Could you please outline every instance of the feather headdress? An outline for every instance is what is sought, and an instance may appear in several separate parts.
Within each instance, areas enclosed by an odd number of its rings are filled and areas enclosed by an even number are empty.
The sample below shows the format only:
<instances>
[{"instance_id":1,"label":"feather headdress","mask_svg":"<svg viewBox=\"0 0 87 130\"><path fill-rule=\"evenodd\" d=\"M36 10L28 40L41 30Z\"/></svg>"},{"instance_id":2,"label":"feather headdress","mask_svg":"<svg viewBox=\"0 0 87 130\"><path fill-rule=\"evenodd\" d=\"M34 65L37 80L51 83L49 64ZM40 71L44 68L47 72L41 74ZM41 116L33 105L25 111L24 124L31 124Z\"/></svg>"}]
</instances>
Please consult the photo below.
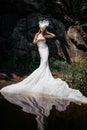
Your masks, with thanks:
<instances>
[{"instance_id":1,"label":"feather headdress","mask_svg":"<svg viewBox=\"0 0 87 130\"><path fill-rule=\"evenodd\" d=\"M42 29L47 29L45 28L49 25L49 21L47 20L42 20L40 21L39 22L39 27Z\"/></svg>"}]
</instances>

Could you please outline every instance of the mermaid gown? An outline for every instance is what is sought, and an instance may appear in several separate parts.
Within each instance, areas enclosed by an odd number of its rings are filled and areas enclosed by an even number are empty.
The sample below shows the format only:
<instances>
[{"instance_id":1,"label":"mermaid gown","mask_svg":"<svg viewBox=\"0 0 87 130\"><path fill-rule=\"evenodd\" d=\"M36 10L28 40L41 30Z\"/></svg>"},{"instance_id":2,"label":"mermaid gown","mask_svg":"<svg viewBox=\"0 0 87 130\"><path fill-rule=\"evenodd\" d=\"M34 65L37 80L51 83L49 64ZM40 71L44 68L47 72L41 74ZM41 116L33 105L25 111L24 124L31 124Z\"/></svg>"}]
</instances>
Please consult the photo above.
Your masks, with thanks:
<instances>
[{"instance_id":1,"label":"mermaid gown","mask_svg":"<svg viewBox=\"0 0 87 130\"><path fill-rule=\"evenodd\" d=\"M53 77L49 67L48 59L49 55L49 51L48 47L46 43L46 39L43 40L45 41L40 41L37 43L38 49L40 56L40 64L38 68L31 73L28 77L23 80L19 82L5 87L0 90L1 93L4 97L6 99L10 102L20 106L22 107L23 111L37 115L37 117L36 119L38 123L38 128L39 130L43 130L45 128L43 127L44 121L44 116L48 116L50 111L51 110L53 105L55 105L56 109L60 111L62 111L66 109L67 105L69 105L70 102L74 102L78 104L85 103L87 103L87 99L85 96L84 97L80 91L75 89L69 88L68 84L64 81L59 78L55 78ZM37 39L42 38L44 37L40 34Z\"/></svg>"}]
</instances>

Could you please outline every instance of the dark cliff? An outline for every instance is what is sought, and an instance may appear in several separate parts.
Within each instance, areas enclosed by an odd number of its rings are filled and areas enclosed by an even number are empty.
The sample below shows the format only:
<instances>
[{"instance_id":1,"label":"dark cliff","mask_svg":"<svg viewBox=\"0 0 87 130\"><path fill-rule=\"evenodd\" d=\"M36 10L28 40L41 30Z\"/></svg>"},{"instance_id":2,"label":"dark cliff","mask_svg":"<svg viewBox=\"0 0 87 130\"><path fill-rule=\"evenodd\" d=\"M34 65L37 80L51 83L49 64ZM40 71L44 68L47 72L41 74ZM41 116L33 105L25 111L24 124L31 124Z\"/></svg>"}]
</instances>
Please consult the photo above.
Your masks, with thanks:
<instances>
[{"instance_id":1,"label":"dark cliff","mask_svg":"<svg viewBox=\"0 0 87 130\"><path fill-rule=\"evenodd\" d=\"M50 53L50 57L54 57L58 59L61 59L68 62L68 63L73 62L79 62L84 59L86 58L87 52L87 39L86 28L82 28L81 24L83 24L84 26L86 16L82 17L84 16L78 13L86 13L86 0L82 3L79 2L80 7L83 3L83 6L77 9L77 11L75 7L77 3L76 4L74 0L72 2L69 0L63 0L65 1L59 0L11 0L7 1L5 0L1 0L0 3L1 12L0 13L0 50L2 56L4 52L12 51L13 54L17 56L23 56L23 55L27 57L31 59L29 60L35 60L39 57L38 55L37 46L33 45L33 43L32 42L35 34L38 30L38 21L42 18L46 18L50 20L50 25L48 28L48 30L56 34L56 39L47 40L47 43L49 47ZM77 12L81 10L84 12ZM84 5L84 9L82 8Z\"/></svg>"}]
</instances>

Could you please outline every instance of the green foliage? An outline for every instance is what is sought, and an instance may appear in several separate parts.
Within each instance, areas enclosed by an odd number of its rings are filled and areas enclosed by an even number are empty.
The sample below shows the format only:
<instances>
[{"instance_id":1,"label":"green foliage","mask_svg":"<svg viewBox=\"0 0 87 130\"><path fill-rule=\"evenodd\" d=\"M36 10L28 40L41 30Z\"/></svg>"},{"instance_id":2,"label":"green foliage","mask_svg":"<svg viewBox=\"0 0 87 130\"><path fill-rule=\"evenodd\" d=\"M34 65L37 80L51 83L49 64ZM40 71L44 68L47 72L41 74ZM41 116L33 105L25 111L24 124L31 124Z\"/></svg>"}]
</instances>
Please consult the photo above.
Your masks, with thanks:
<instances>
[{"instance_id":1,"label":"green foliage","mask_svg":"<svg viewBox=\"0 0 87 130\"><path fill-rule=\"evenodd\" d=\"M72 5L72 10L74 15L78 20L82 20L87 18L86 12L87 8L87 1L85 0L73 0L71 1Z\"/></svg>"},{"instance_id":2,"label":"green foliage","mask_svg":"<svg viewBox=\"0 0 87 130\"><path fill-rule=\"evenodd\" d=\"M85 23L84 23L80 26L82 27L86 27L87 29L87 22Z\"/></svg>"},{"instance_id":3,"label":"green foliage","mask_svg":"<svg viewBox=\"0 0 87 130\"><path fill-rule=\"evenodd\" d=\"M77 65L73 63L72 64L68 64L61 61L56 60L53 58L52 57L49 61L50 63L50 67L52 72L56 72L61 73L60 77L68 83L70 87L77 89L79 89L86 97L87 95L87 60L84 61L83 64L79 65L77 63Z\"/></svg>"},{"instance_id":4,"label":"green foliage","mask_svg":"<svg viewBox=\"0 0 87 130\"><path fill-rule=\"evenodd\" d=\"M4 63L7 68L9 68L14 71L14 70L17 71L21 71L19 72L23 71L21 72L27 72L27 73L31 72L39 66L39 61L32 61L31 62L30 57L26 56L15 56L11 54L13 53L6 53L6 55L4 56L6 60L5 59L5 63Z\"/></svg>"},{"instance_id":5,"label":"green foliage","mask_svg":"<svg viewBox=\"0 0 87 130\"><path fill-rule=\"evenodd\" d=\"M87 97L87 59L82 66L74 68L75 69L71 69L72 79L72 81L74 88L78 89L84 93L84 95L86 95Z\"/></svg>"},{"instance_id":6,"label":"green foliage","mask_svg":"<svg viewBox=\"0 0 87 130\"><path fill-rule=\"evenodd\" d=\"M52 57L52 58L49 59L49 64L51 71L56 71L54 72L62 71L64 74L67 70L67 65L69 65L64 63L64 62L57 60L56 59Z\"/></svg>"}]
</instances>

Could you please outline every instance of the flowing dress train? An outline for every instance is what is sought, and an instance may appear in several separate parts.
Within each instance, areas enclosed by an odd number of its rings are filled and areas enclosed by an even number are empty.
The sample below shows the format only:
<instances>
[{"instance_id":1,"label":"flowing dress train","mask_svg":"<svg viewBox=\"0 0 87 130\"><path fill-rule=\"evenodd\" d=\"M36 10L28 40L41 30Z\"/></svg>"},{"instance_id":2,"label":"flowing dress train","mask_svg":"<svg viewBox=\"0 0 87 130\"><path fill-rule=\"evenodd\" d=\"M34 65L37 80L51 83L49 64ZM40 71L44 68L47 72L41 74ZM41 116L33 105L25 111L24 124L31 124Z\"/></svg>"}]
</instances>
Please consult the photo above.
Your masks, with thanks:
<instances>
[{"instance_id":1,"label":"flowing dress train","mask_svg":"<svg viewBox=\"0 0 87 130\"><path fill-rule=\"evenodd\" d=\"M53 105L55 105L56 109L60 111L62 111L66 109L67 105L69 105L70 102L74 102L79 104L83 103L87 103L87 99L85 96L84 97L80 91L75 89L69 88L68 84L64 81L59 78L55 78L53 77L49 67L48 59L49 55L49 51L48 47L46 43L46 39L43 40L45 41L40 41L37 43L38 49L40 56L40 64L38 68L31 73L28 77L21 81L17 83L3 87L0 91L1 93L4 97L6 99L10 102L18 105L22 107L23 111L30 113L36 114L37 115L37 119L38 125L39 130L43 130L45 128L43 127L44 121L44 116L48 116L49 115L49 111L51 110ZM38 37L39 38L43 37L42 36L41 33Z\"/></svg>"}]
</instances>

